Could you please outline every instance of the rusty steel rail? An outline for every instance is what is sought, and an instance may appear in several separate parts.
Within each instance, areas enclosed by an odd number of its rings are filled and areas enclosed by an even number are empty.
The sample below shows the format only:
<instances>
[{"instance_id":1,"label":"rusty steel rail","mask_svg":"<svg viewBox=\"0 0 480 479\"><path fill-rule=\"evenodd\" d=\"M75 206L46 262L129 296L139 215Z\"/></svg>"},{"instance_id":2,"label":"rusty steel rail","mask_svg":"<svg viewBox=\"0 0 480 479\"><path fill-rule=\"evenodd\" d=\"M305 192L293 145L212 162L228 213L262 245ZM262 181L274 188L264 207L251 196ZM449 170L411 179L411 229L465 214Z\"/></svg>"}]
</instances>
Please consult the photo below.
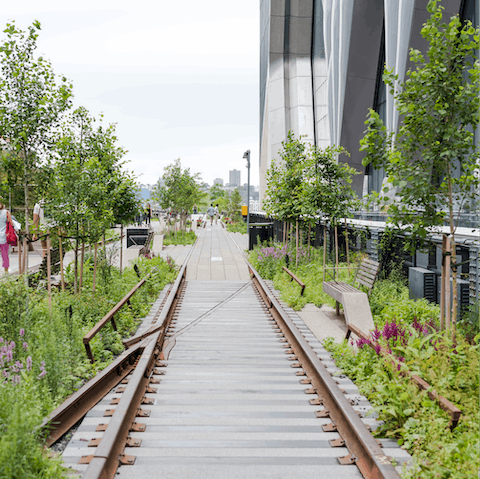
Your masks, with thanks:
<instances>
[{"instance_id":1,"label":"rusty steel rail","mask_svg":"<svg viewBox=\"0 0 480 479\"><path fill-rule=\"evenodd\" d=\"M439 394L425 381L417 375L412 374L412 372L401 370L399 374L410 379L419 389L427 391L429 398L437 403L450 417L450 429L453 430L458 424L462 411L447 399ZM350 324L349 323L346 338L348 340L352 332L360 338L369 339L371 348L374 348L378 343L374 341L366 334L354 325ZM396 366L400 364L385 348L380 347L380 354L388 360L389 360Z\"/></svg>"},{"instance_id":2,"label":"rusty steel rail","mask_svg":"<svg viewBox=\"0 0 480 479\"><path fill-rule=\"evenodd\" d=\"M86 351L87 355L91 362L91 364L95 362L91 348L89 343L103 328L108 322L111 322L113 330L117 332L117 327L115 322L114 317L122 307L126 304L130 304L130 299L141 286L143 286L152 273L148 273L137 285L132 288L132 290L125 295L97 324L83 337L83 341Z\"/></svg>"},{"instance_id":3,"label":"rusty steel rail","mask_svg":"<svg viewBox=\"0 0 480 479\"><path fill-rule=\"evenodd\" d=\"M151 339L141 355L128 383L94 454L86 458L89 464L82 479L110 479L115 477L117 469L120 464L134 464L135 456L125 455L124 451L130 430L135 421L136 415L148 386L152 372L157 360L161 358L163 344L170 320L176 307L186 276L186 265L193 251L193 245L176 279L158 320L160 324L155 330L150 332L150 337L142 341L147 341Z\"/></svg>"},{"instance_id":4,"label":"rusty steel rail","mask_svg":"<svg viewBox=\"0 0 480 479\"><path fill-rule=\"evenodd\" d=\"M253 281L267 305L287 341L291 346L298 360L292 367L304 368L298 375L307 375L312 384L312 388L320 398L312 400L312 404L324 405L325 411L318 412L318 417L327 412L332 421L329 430L337 430L341 436L341 443L346 446L350 454L338 460L343 464L356 464L364 478L381 479L399 479L399 475L392 464L390 458L386 456L376 441L331 376L315 352L283 309L252 265L245 258Z\"/></svg>"},{"instance_id":5,"label":"rusty steel rail","mask_svg":"<svg viewBox=\"0 0 480 479\"><path fill-rule=\"evenodd\" d=\"M151 341L147 339L127 351L125 351L100 373L90 380L76 392L68 398L50 414L49 418L42 423L41 429L49 432L46 441L47 446L52 445L72 427L114 387L130 373L134 368L136 362L141 355L146 346Z\"/></svg>"},{"instance_id":6,"label":"rusty steel rail","mask_svg":"<svg viewBox=\"0 0 480 479\"><path fill-rule=\"evenodd\" d=\"M291 277L291 281L295 280L299 285L301 288L301 292L300 294L302 297L306 286L294 273L290 271L287 267L283 266L283 270Z\"/></svg>"}]
</instances>

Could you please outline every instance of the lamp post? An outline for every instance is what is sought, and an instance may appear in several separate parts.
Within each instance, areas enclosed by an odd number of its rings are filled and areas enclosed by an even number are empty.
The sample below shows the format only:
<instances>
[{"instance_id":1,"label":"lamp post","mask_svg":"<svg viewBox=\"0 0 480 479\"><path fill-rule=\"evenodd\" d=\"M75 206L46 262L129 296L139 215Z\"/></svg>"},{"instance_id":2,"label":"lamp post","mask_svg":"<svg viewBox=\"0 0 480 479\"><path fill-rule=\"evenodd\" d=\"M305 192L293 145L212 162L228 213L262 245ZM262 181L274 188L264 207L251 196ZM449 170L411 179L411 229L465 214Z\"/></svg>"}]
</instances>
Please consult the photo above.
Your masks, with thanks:
<instances>
[{"instance_id":1,"label":"lamp post","mask_svg":"<svg viewBox=\"0 0 480 479\"><path fill-rule=\"evenodd\" d=\"M247 179L248 177L247 188L247 225L248 245L248 249L250 249L249 232L249 199L250 179L250 150L248 150L244 153L243 158L247 160L247 166L248 174Z\"/></svg>"}]
</instances>

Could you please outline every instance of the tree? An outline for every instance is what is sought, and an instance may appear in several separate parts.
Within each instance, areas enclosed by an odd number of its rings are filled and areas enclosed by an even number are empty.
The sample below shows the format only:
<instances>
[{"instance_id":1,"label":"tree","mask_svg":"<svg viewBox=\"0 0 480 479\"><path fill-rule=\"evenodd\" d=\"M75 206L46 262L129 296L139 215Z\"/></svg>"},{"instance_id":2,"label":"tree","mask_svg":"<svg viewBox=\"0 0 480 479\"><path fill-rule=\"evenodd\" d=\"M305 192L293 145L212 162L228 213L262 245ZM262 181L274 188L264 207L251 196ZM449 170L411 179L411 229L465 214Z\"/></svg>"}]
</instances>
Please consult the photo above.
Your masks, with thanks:
<instances>
[{"instance_id":1,"label":"tree","mask_svg":"<svg viewBox=\"0 0 480 479\"><path fill-rule=\"evenodd\" d=\"M268 170L266 175L267 181L267 186L263 203L264 208L267 214L275 218L279 219L296 226L296 262L298 265L298 248L299 244L298 229L298 223L301 216L310 213L310 208L307 201L307 172L309 164L307 150L307 145L301 141L301 138L295 138L294 134L290 131L287 136L287 141L282 142L283 149L278 152L281 158L279 162L273 162Z\"/></svg>"},{"instance_id":2,"label":"tree","mask_svg":"<svg viewBox=\"0 0 480 479\"><path fill-rule=\"evenodd\" d=\"M241 211L242 202L242 198L238 188L235 188L231 194L229 195L229 199L227 209L227 213L231 216L238 215Z\"/></svg>"},{"instance_id":3,"label":"tree","mask_svg":"<svg viewBox=\"0 0 480 479\"><path fill-rule=\"evenodd\" d=\"M75 241L74 284L75 294L81 289L82 273L78 281L78 260L79 246L87 242L97 242L119 213L119 196L129 184L120 171L120 160L124 153L122 149L116 146L115 127L111 125L105 129L101 126L95 127L95 120L84 107L80 107L74 111L63 125L61 134L57 141L51 169L52 179L48 193L48 205L51 217L57 226ZM79 265L83 266L83 254Z\"/></svg>"},{"instance_id":4,"label":"tree","mask_svg":"<svg viewBox=\"0 0 480 479\"><path fill-rule=\"evenodd\" d=\"M180 213L183 227L186 229L186 217L196 203L200 203L204 195L201 189L201 178L199 173L191 174L189 168L182 169L181 160L177 159L173 164L167 166L164 170L162 177L164 185L157 184L155 188L152 196L160 205L165 210L169 209L176 213Z\"/></svg>"},{"instance_id":5,"label":"tree","mask_svg":"<svg viewBox=\"0 0 480 479\"><path fill-rule=\"evenodd\" d=\"M322 149L313 144L308 151L309 165L306 175L308 179L306 187L306 211L309 218L313 219L320 213L330 224L334 228L335 236L335 264L338 268L338 243L337 228L342 220L350 216L350 212L359 208L360 202L355 192L351 186L353 175L357 174L356 170L345 163L338 161L339 154L350 155L343 147L331 146ZM324 259L326 250L326 245L324 240Z\"/></svg>"},{"instance_id":6,"label":"tree","mask_svg":"<svg viewBox=\"0 0 480 479\"><path fill-rule=\"evenodd\" d=\"M34 57L40 24L36 20L27 32L17 29L14 22L7 24L5 31L7 38L0 47L1 76L0 81L0 147L9 154L9 162L4 162L11 174L21 177L24 189L25 213L25 224L27 235L29 232L29 185L35 181L40 165L46 158L48 151L52 147L55 130L59 126L62 115L71 105L72 87L65 77L57 78L53 71L51 63L40 56Z\"/></svg>"},{"instance_id":7,"label":"tree","mask_svg":"<svg viewBox=\"0 0 480 479\"><path fill-rule=\"evenodd\" d=\"M395 188L399 201L392 202L385 194L389 192L390 186L385 186L375 200L388 209L390 222L410 233L414 241L425 241L428 235L447 222L451 237L451 250L445 252L451 259L453 278L452 326L455 327L457 302L455 243L455 236L460 212L465 205L474 204L478 197L480 182L478 171L479 150L475 143L474 132L479 120L480 67L475 55L479 47L479 31L468 22L463 25L457 16L452 17L448 24L443 22L442 13L443 7L439 6L437 0L431 0L427 6L431 16L422 29L421 34L429 43L427 59L417 50L411 50L410 57L416 68L407 71L407 81L402 85L398 85L397 78L391 71L385 70L384 79L395 96L397 107L404 120L397 137L393 132L387 132L377 113L371 110L366 123L369 127L361 143L361 149L367 153L363 165L371 164L376 168L384 167L390 183Z\"/></svg>"}]
</instances>

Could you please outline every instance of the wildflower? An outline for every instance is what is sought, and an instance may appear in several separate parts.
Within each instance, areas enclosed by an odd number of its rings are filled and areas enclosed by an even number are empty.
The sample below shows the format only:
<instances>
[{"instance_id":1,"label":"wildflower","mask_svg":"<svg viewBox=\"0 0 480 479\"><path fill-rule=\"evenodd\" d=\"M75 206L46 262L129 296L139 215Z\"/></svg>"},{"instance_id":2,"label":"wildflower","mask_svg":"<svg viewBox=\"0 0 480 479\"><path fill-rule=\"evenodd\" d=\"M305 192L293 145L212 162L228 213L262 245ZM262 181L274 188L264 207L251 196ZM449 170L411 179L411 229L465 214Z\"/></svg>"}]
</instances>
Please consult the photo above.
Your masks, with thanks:
<instances>
[{"instance_id":1,"label":"wildflower","mask_svg":"<svg viewBox=\"0 0 480 479\"><path fill-rule=\"evenodd\" d=\"M377 355L379 355L381 350L381 347L377 342L374 347L374 349Z\"/></svg>"},{"instance_id":2,"label":"wildflower","mask_svg":"<svg viewBox=\"0 0 480 479\"><path fill-rule=\"evenodd\" d=\"M27 366L27 371L30 371L32 368L32 360L31 356L28 356L26 360Z\"/></svg>"},{"instance_id":3,"label":"wildflower","mask_svg":"<svg viewBox=\"0 0 480 479\"><path fill-rule=\"evenodd\" d=\"M23 364L22 362L17 360L15 363L15 366L19 369L23 369Z\"/></svg>"},{"instance_id":4,"label":"wildflower","mask_svg":"<svg viewBox=\"0 0 480 479\"><path fill-rule=\"evenodd\" d=\"M37 379L39 379L45 376L46 375L46 371L44 369L37 377Z\"/></svg>"},{"instance_id":5,"label":"wildflower","mask_svg":"<svg viewBox=\"0 0 480 479\"><path fill-rule=\"evenodd\" d=\"M371 334L374 341L378 341L379 337L380 339L381 334L380 329L379 331L377 327Z\"/></svg>"},{"instance_id":6,"label":"wildflower","mask_svg":"<svg viewBox=\"0 0 480 479\"><path fill-rule=\"evenodd\" d=\"M6 378L8 378L10 374L7 370L3 370L2 372L2 376Z\"/></svg>"},{"instance_id":7,"label":"wildflower","mask_svg":"<svg viewBox=\"0 0 480 479\"><path fill-rule=\"evenodd\" d=\"M8 349L12 350L15 349L16 345L14 341L11 341L10 346L9 344Z\"/></svg>"},{"instance_id":8,"label":"wildflower","mask_svg":"<svg viewBox=\"0 0 480 479\"><path fill-rule=\"evenodd\" d=\"M19 332L19 334L22 338L25 334L25 329L21 328Z\"/></svg>"},{"instance_id":9,"label":"wildflower","mask_svg":"<svg viewBox=\"0 0 480 479\"><path fill-rule=\"evenodd\" d=\"M3 343L4 339L3 337L0 337L0 343Z\"/></svg>"},{"instance_id":10,"label":"wildflower","mask_svg":"<svg viewBox=\"0 0 480 479\"><path fill-rule=\"evenodd\" d=\"M361 338L356 341L357 347L361 349L362 348L367 345L370 345L371 343L369 339Z\"/></svg>"},{"instance_id":11,"label":"wildflower","mask_svg":"<svg viewBox=\"0 0 480 479\"><path fill-rule=\"evenodd\" d=\"M13 360L13 354L11 350L8 350L6 354L6 361L9 362Z\"/></svg>"},{"instance_id":12,"label":"wildflower","mask_svg":"<svg viewBox=\"0 0 480 479\"><path fill-rule=\"evenodd\" d=\"M28 348L28 344L27 342L23 342L23 349L25 352Z\"/></svg>"}]
</instances>

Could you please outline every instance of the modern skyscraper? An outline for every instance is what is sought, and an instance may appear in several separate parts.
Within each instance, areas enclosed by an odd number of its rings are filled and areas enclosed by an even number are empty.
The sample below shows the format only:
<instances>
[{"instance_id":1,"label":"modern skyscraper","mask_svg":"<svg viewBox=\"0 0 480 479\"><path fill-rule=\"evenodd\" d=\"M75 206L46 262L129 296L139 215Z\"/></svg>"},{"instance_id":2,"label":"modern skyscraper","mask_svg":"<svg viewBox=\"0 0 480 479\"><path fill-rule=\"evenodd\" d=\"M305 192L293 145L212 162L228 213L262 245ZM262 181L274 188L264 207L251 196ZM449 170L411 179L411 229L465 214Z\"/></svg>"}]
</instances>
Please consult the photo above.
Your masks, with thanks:
<instances>
[{"instance_id":1,"label":"modern skyscraper","mask_svg":"<svg viewBox=\"0 0 480 479\"><path fill-rule=\"evenodd\" d=\"M230 170L229 175L229 180L230 186L234 186L236 187L240 186L241 182L241 171L234 169L235 170Z\"/></svg>"},{"instance_id":2,"label":"modern skyscraper","mask_svg":"<svg viewBox=\"0 0 480 479\"><path fill-rule=\"evenodd\" d=\"M341 158L362 174L354 176L353 187L360 196L373 190L380 191L384 175L383 171L370 168L366 171L362 164L364 154L359 151L359 140L363 137L366 127L364 123L369 108L376 110L389 131L397 131L400 121L393 96L387 89L382 79L384 65L394 69L401 83L409 66L409 52L412 47L426 53L427 45L421 34L421 28L430 15L427 10L428 0L260 0L260 199L264 194L266 186L265 175L272 160L277 158L289 130L305 141L323 147L330 145L344 146L350 153L350 158ZM480 0L443 0L445 19L456 13L478 26Z\"/></svg>"}]
</instances>

